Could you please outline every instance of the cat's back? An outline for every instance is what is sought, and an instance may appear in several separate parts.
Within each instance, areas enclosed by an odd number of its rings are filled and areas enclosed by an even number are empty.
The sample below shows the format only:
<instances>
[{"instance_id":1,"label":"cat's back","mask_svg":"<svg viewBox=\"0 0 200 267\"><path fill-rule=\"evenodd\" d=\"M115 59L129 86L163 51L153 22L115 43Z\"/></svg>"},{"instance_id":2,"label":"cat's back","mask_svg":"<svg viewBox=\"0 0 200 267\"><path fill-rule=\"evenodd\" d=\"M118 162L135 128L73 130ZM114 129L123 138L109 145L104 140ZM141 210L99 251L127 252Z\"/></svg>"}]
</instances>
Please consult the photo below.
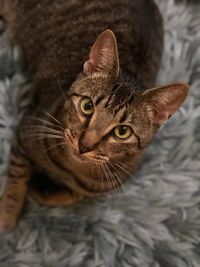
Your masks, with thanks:
<instances>
[{"instance_id":1,"label":"cat's back","mask_svg":"<svg viewBox=\"0 0 200 267\"><path fill-rule=\"evenodd\" d=\"M115 33L118 41L120 62L123 70L131 74L135 74L139 80L143 79L144 83L149 84L153 81L160 61L162 46L162 20L158 9L153 0L103 0L99 1L93 0L59 0L55 1L45 0L7 0L7 11L11 30L15 37L23 47L27 56L29 63L35 66L46 64L53 66L52 72L61 71L64 67L66 72L70 73L72 81L81 70L83 62L88 55L89 49L99 34L106 29L109 28Z\"/></svg>"}]
</instances>

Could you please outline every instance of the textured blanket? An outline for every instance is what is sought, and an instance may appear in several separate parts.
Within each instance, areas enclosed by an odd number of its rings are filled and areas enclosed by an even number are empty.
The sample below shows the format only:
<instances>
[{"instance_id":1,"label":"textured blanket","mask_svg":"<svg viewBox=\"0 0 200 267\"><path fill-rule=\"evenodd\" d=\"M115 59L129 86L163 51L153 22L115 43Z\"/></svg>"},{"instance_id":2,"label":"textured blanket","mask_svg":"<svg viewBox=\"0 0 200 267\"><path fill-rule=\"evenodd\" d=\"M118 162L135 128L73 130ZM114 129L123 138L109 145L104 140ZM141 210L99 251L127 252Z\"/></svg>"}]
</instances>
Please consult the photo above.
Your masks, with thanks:
<instances>
[{"instance_id":1,"label":"textured blanket","mask_svg":"<svg viewBox=\"0 0 200 267\"><path fill-rule=\"evenodd\" d=\"M200 267L200 128L200 1L157 0L165 21L165 48L162 67L158 77L158 84L164 84L172 82L188 82L192 84L189 98L180 110L160 131L147 151L144 162L139 170L126 185L119 190L93 200L88 201L69 208L50 208L39 206L34 200L29 197L22 217L16 229L9 233L0 235L0 267L148 267ZM12 46L5 34L3 22L0 22L0 193L2 193L5 182L6 172L8 167L10 146L16 126L22 115L27 105L26 97L29 85L24 77L20 50Z\"/></svg>"}]
</instances>

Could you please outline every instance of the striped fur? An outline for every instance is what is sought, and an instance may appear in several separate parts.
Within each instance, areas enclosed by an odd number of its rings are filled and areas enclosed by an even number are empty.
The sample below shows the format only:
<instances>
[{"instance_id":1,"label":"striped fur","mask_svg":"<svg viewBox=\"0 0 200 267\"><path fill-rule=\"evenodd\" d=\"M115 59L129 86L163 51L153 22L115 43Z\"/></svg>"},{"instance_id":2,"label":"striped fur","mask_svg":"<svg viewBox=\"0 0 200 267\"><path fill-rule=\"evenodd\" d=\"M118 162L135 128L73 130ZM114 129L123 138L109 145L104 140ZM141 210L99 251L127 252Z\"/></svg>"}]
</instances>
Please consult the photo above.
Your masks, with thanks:
<instances>
[{"instance_id":1,"label":"striped fur","mask_svg":"<svg viewBox=\"0 0 200 267\"><path fill-rule=\"evenodd\" d=\"M17 138L17 143L11 153L11 164L6 190L0 205L0 218L0 229L5 229L14 226L20 214L28 190L40 203L53 206L58 205L69 205L86 197L94 196L118 187L125 182L141 161L144 150L150 142L160 125L165 121L180 107L188 92L188 85L178 84L152 90L161 58L163 42L162 20L158 9L153 0L112 0L108 1L80 0L60 0L56 1L42 0L7 0L2 3L4 16L7 23L8 34L13 41L21 45L23 49L29 73L33 79L32 84L32 102L18 129ZM93 103L94 111L90 117L83 116L80 110L80 103L86 97ZM116 127L124 125L131 130L131 136L125 140L117 139L114 135ZM48 185L53 183L51 191Z\"/></svg>"}]
</instances>

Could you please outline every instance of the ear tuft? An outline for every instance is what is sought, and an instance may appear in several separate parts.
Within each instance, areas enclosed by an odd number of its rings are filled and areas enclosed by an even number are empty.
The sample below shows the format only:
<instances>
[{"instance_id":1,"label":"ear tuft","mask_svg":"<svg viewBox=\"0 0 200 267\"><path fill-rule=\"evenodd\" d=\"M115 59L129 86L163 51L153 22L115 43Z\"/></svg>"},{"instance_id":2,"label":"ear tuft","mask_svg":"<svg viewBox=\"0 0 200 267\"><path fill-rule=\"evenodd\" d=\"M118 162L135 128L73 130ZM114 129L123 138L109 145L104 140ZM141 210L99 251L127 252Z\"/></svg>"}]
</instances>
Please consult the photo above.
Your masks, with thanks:
<instances>
[{"instance_id":1,"label":"ear tuft","mask_svg":"<svg viewBox=\"0 0 200 267\"><path fill-rule=\"evenodd\" d=\"M112 72L117 76L119 72L119 66L118 51L116 38L114 34L111 30L108 29L101 33L98 37L91 49L89 56L89 60L88 60L84 63L83 72L88 76L90 76L96 73L102 72L107 73L112 73Z\"/></svg>"},{"instance_id":2,"label":"ear tuft","mask_svg":"<svg viewBox=\"0 0 200 267\"><path fill-rule=\"evenodd\" d=\"M155 111L154 119L154 123L160 126L168 120L181 106L185 100L188 94L190 88L189 84L174 84L170 85L145 91L143 95L145 96L148 102L152 106L154 111Z\"/></svg>"}]
</instances>

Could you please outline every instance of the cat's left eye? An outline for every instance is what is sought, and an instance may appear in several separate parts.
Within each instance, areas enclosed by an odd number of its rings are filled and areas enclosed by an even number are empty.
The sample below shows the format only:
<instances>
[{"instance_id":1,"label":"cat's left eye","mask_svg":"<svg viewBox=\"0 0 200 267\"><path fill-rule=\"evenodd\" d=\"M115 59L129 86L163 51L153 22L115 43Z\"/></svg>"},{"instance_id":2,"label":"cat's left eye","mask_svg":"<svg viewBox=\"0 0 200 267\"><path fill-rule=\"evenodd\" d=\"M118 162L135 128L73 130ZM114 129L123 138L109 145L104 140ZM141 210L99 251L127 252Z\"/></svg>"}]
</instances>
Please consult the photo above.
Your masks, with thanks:
<instances>
[{"instance_id":1,"label":"cat's left eye","mask_svg":"<svg viewBox=\"0 0 200 267\"><path fill-rule=\"evenodd\" d=\"M81 112L84 116L91 116L94 112L94 107L93 103L91 99L87 97L86 97L82 99L81 99L79 103L79 108Z\"/></svg>"},{"instance_id":2,"label":"cat's left eye","mask_svg":"<svg viewBox=\"0 0 200 267\"><path fill-rule=\"evenodd\" d=\"M130 137L132 132L131 127L126 125L121 125L114 128L114 133L115 137L117 137L119 139L126 139Z\"/></svg>"}]
</instances>

